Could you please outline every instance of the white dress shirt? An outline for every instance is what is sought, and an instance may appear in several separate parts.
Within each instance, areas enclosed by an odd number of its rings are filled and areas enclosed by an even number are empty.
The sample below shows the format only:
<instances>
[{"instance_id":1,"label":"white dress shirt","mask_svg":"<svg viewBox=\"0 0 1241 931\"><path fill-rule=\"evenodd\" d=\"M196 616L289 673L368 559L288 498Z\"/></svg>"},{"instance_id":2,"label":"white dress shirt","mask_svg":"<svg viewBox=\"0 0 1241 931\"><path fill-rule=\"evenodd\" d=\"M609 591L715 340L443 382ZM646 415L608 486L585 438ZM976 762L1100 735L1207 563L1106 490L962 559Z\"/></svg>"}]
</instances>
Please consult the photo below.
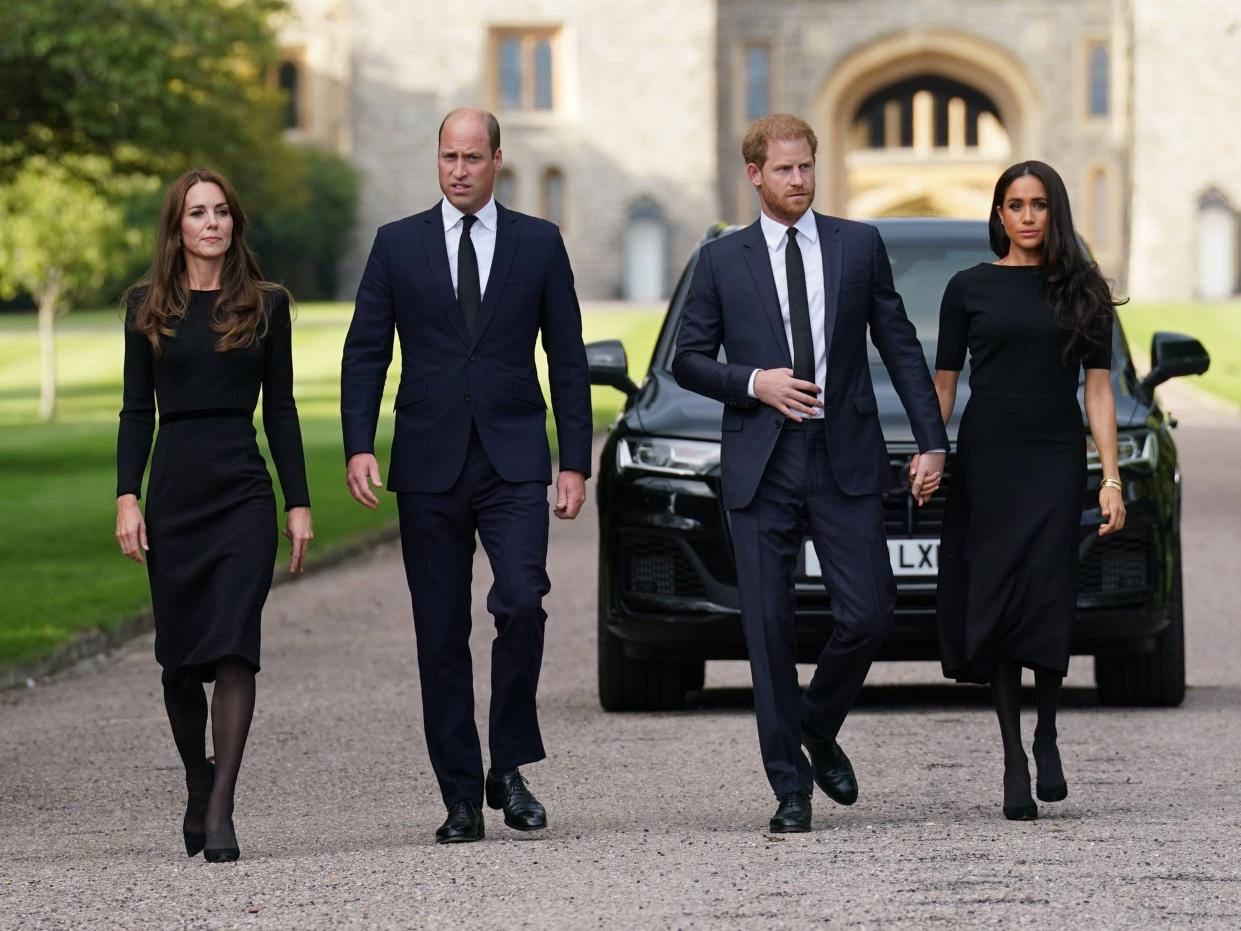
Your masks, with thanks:
<instances>
[{"instance_id":1,"label":"white dress shirt","mask_svg":"<svg viewBox=\"0 0 1241 931\"><path fill-rule=\"evenodd\" d=\"M807 210L793 226L804 264L812 339L814 347L814 380L820 389L820 408L816 419L822 418L822 403L826 387L825 290L822 252L818 244L819 233L813 211ZM794 355L792 328L789 306L786 261L789 228L761 212L760 227L766 243L791 359ZM758 369L754 370L748 384L748 396L755 397L754 387Z\"/></svg>"},{"instance_id":2,"label":"white dress shirt","mask_svg":"<svg viewBox=\"0 0 1241 931\"><path fill-rule=\"evenodd\" d=\"M473 226L470 234L477 258L479 273L480 295L485 295L495 248L498 213L495 200L491 198L476 214L477 221ZM445 240L454 293L457 291L458 257L464 214L444 198L442 202L442 212Z\"/></svg>"}]
</instances>

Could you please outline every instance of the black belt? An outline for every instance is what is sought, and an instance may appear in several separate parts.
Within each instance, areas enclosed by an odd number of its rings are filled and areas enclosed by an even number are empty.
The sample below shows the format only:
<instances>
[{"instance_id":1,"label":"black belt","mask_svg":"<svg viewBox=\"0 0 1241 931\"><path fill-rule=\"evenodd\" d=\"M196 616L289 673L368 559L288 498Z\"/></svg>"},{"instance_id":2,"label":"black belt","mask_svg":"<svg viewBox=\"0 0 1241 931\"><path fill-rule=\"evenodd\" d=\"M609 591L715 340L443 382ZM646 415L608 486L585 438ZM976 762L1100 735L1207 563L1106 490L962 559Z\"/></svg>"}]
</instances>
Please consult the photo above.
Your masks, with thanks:
<instances>
[{"instance_id":1,"label":"black belt","mask_svg":"<svg viewBox=\"0 0 1241 931\"><path fill-rule=\"evenodd\" d=\"M243 418L247 420L252 420L254 412L239 408L212 408L164 413L160 413L159 422L163 425L188 420L215 418Z\"/></svg>"}]
</instances>

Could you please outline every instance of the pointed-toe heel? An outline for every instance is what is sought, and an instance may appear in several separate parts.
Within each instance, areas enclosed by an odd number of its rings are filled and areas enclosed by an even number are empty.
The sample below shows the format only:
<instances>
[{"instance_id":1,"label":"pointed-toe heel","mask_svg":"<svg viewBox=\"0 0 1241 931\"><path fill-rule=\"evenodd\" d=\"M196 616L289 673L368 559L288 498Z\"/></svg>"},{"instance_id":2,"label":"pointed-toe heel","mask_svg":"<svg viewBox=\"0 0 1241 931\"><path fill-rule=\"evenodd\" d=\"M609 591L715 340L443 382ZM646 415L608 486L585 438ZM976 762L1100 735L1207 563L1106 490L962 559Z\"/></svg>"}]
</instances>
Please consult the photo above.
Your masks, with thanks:
<instances>
[{"instance_id":1,"label":"pointed-toe heel","mask_svg":"<svg viewBox=\"0 0 1241 931\"><path fill-rule=\"evenodd\" d=\"M205 849L206 838L205 831L191 831L185 828L183 818L183 836L187 857L192 858L196 856ZM210 774L208 794L213 786L215 769L213 763L208 763ZM187 802L186 820L189 816Z\"/></svg>"},{"instance_id":2,"label":"pointed-toe heel","mask_svg":"<svg viewBox=\"0 0 1241 931\"><path fill-rule=\"evenodd\" d=\"M183 835L187 857L192 858L196 856L205 849L205 832L191 832L183 828Z\"/></svg>"}]
</instances>

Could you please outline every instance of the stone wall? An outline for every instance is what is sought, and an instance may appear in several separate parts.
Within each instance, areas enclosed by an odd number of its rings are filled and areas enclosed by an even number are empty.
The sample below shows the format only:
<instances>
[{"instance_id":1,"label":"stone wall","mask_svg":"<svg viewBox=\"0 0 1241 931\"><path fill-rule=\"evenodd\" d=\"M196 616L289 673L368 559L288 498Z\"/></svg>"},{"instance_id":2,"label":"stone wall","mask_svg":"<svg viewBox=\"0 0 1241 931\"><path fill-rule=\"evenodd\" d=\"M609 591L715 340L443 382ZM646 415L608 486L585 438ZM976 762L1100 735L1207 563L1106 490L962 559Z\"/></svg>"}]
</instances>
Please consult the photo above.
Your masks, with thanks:
<instances>
[{"instance_id":1,"label":"stone wall","mask_svg":"<svg viewBox=\"0 0 1241 931\"><path fill-rule=\"evenodd\" d=\"M1191 3L1170 3L1165 0L1133 0L1134 90L1131 293L1139 299L1182 300L1197 296L1198 210L1203 196L1214 187L1236 208L1241 208L1241 123L1237 111L1241 96L1241 5L1233 0L1195 0ZM1231 261L1238 261L1234 245Z\"/></svg>"}]
</instances>

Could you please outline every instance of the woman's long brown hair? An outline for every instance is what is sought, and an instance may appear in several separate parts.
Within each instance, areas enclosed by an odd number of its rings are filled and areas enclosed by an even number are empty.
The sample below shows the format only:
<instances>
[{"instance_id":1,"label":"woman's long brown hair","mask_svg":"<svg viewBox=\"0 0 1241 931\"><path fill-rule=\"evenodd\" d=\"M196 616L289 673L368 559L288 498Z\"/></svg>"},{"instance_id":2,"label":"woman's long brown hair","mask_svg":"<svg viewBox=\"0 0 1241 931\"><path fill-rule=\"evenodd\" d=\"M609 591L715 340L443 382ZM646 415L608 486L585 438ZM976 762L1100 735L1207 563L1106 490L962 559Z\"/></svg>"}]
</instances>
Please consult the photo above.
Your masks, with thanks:
<instances>
[{"instance_id":1,"label":"woman's long brown hair","mask_svg":"<svg viewBox=\"0 0 1241 931\"><path fill-rule=\"evenodd\" d=\"M284 290L281 286L263 280L256 258L245 242L246 219L235 190L226 178L211 169L197 168L185 173L172 184L163 201L151 267L146 275L126 291L124 299L128 305L132 294L136 304L131 325L134 330L146 335L156 356L162 353L162 339L175 336L175 325L187 312L190 293L181 238L181 221L186 197L191 187L198 183L215 183L222 190L233 221L232 239L221 271L221 290L212 310L212 330L218 335L216 351L221 352L252 346L265 335L268 321L266 295Z\"/></svg>"}]
</instances>

